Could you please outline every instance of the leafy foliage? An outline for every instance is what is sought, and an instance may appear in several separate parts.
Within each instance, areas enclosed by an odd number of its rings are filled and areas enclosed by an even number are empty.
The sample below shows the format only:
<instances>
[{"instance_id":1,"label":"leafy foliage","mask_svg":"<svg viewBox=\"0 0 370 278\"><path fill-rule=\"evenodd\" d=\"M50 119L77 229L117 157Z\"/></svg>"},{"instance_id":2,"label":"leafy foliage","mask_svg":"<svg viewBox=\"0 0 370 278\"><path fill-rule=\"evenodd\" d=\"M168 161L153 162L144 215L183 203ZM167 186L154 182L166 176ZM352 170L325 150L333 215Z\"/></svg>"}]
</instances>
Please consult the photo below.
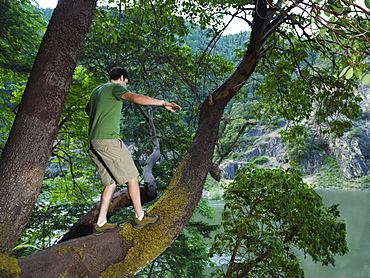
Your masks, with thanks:
<instances>
[{"instance_id":1,"label":"leafy foliage","mask_svg":"<svg viewBox=\"0 0 370 278\"><path fill-rule=\"evenodd\" d=\"M42 14L27 0L18 1L15 6L13 1L3 0L0 3L0 7L2 14L0 21L0 116L0 153L4 146L12 124L30 71L41 41L43 32L46 27L46 23L42 18Z\"/></svg>"},{"instance_id":2,"label":"leafy foliage","mask_svg":"<svg viewBox=\"0 0 370 278\"><path fill-rule=\"evenodd\" d=\"M297 164L299 165L312 155L312 151L315 149L320 149L313 143L315 142L310 142L310 140L304 139L302 139L300 143L301 144L295 143L286 143L284 146L285 153L284 158L288 160L291 165L293 164Z\"/></svg>"},{"instance_id":3,"label":"leafy foliage","mask_svg":"<svg viewBox=\"0 0 370 278\"><path fill-rule=\"evenodd\" d=\"M298 38L289 37L284 39L276 38L274 42L275 46L267 56L268 63L260 65L257 72L265 77L255 94L256 100L254 108L257 117L263 119L272 115L279 115L292 123L290 129L281 133L283 141L291 141L300 137L305 138L307 134L304 120L309 120L316 124L325 133L333 133L340 137L346 128L351 127L351 120L357 118L360 113L359 103L362 99L359 95L354 93L357 83L338 78L339 70L334 63L330 65L330 69L326 66L314 66L320 57L312 56L312 53L305 42L300 42Z\"/></svg>"},{"instance_id":4,"label":"leafy foliage","mask_svg":"<svg viewBox=\"0 0 370 278\"><path fill-rule=\"evenodd\" d=\"M14 101L13 93L18 87L18 85L13 83L7 80L15 80L17 75L12 72L13 71L8 70L0 69L1 75L6 81L0 82L0 107L3 109L0 109L0 152L2 152L9 134L15 115L16 105L17 107L17 101L15 104Z\"/></svg>"},{"instance_id":5,"label":"leafy foliage","mask_svg":"<svg viewBox=\"0 0 370 278\"><path fill-rule=\"evenodd\" d=\"M216 235L211 251L211 255L224 255L231 254L226 273L220 269L214 273L215 277L304 277L304 272L299 266L299 261L295 252L296 248L306 256L311 256L314 262L320 262L324 265L335 264L335 255L343 255L348 251L345 239L345 223L337 219L339 216L338 205L324 206L321 197L311 188L302 182L302 174L296 169L256 169L244 168L239 170L235 179L225 190L224 198L226 202L222 218L222 232Z\"/></svg>"},{"instance_id":6,"label":"leafy foliage","mask_svg":"<svg viewBox=\"0 0 370 278\"><path fill-rule=\"evenodd\" d=\"M19 0L15 6L14 1L2 0L0 3L0 8L2 12L0 23L0 68L12 70L16 72L29 73L34 60L36 56L41 39L47 23L42 18L42 14L33 6L29 0Z\"/></svg>"},{"instance_id":7,"label":"leafy foliage","mask_svg":"<svg viewBox=\"0 0 370 278\"><path fill-rule=\"evenodd\" d=\"M318 1L324 4L322 8L318 8L312 11L312 21L319 30L316 35L315 39L320 42L325 42L336 46L333 48L326 47L324 43L319 45L326 50L326 55L330 57L339 53L341 54L336 61L337 64L343 66L339 77L347 79L353 79L360 80L365 84L370 83L370 75L366 69L366 60L363 55L365 52L369 57L368 45L369 47L369 12L365 13L365 15L361 15L361 11L365 11L362 7L346 1L326 1L328 2ZM359 14L355 16L348 16L354 12ZM365 6L370 4L365 2Z\"/></svg>"}]
</instances>

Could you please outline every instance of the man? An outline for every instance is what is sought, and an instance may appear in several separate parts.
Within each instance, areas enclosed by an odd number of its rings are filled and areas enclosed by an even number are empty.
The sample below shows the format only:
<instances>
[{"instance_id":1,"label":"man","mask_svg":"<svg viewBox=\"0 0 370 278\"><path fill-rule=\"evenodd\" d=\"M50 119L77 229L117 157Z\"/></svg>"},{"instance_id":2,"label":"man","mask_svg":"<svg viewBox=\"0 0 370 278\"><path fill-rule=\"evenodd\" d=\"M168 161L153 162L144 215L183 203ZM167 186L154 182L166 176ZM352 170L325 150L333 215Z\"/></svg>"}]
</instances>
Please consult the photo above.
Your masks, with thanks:
<instances>
[{"instance_id":1,"label":"man","mask_svg":"<svg viewBox=\"0 0 370 278\"><path fill-rule=\"evenodd\" d=\"M136 103L142 105L154 105L161 106L170 111L175 113L174 109L181 109L181 107L175 103L169 103L165 101L130 92L126 87L129 80L129 76L127 71L120 67L116 67L111 70L108 83L103 84L95 88L92 92L88 103L86 107L86 112L90 117L88 134L89 146L89 151L97 167L97 170L100 175L102 183L105 187L101 197L99 216L94 226L94 234L101 234L113 230L119 226L115 223L107 223L107 212L117 184L122 184L127 183L129 196L132 201L135 213L133 224L134 227L139 228L149 225L153 225L159 221L159 215L150 215L142 209L140 197L140 190L138 180L138 171L135 166L131 156L125 146L119 138L121 112L124 100Z\"/></svg>"}]
</instances>

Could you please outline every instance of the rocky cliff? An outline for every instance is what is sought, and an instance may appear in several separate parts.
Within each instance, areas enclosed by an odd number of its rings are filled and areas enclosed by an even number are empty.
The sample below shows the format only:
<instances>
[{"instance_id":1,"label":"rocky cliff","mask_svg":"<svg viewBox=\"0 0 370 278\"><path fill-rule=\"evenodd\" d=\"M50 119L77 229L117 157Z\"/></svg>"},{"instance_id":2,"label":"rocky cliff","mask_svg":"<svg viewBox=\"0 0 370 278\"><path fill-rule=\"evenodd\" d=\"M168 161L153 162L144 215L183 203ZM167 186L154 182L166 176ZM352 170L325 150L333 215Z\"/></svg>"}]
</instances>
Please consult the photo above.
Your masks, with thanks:
<instances>
[{"instance_id":1,"label":"rocky cliff","mask_svg":"<svg viewBox=\"0 0 370 278\"><path fill-rule=\"evenodd\" d=\"M220 166L223 179L233 179L237 170L242 167L248 162L254 162L264 168L289 167L293 160L302 167L302 172L306 175L311 175L316 173L323 165L325 155L334 157L339 167L340 177L350 180L370 175L370 85L360 85L359 92L363 99L361 104L362 110L362 114L360 118L353 122L353 128L345 133L341 138L325 137L321 136L318 132L313 131L312 134L316 134L309 138L309 142L304 148L296 146L288 146L283 144L278 135L278 130L272 131L263 126L257 126L252 130L244 134L241 140L245 140L249 137L257 138L254 144L246 151L241 156L242 158L238 160L227 160ZM284 123L281 128L285 128Z\"/></svg>"}]
</instances>

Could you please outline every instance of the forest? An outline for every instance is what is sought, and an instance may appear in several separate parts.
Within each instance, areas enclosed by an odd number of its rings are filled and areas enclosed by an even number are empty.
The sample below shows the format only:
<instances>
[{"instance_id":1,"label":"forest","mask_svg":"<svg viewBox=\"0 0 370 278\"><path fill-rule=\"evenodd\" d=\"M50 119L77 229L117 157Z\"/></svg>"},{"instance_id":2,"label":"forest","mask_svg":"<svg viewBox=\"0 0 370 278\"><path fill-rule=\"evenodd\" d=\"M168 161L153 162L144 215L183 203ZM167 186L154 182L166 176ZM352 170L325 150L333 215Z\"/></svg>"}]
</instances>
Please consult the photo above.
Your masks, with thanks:
<instances>
[{"instance_id":1,"label":"forest","mask_svg":"<svg viewBox=\"0 0 370 278\"><path fill-rule=\"evenodd\" d=\"M361 114L361 97L356 90L359 84L370 84L369 62L370 32L370 4L368 0L361 4L351 0L305 1L270 0L216 1L136 0L132 1L60 0L55 10L41 9L31 0L0 0L1 14L0 29L0 277L300 277L306 276L294 250L299 250L314 261L323 265L335 265L336 257L347 254L346 225L340 217L337 205L325 206L320 196L303 181L303 174L297 167L269 169L260 168L257 161L239 170L231 183L222 183L220 166L226 158L238 156L240 137L252 127L272 124L278 118L288 122L287 127L278 133L282 141L297 146L304 145L309 134L307 122L313 122L324 135L339 137L352 126L352 122ZM129 225L133 210L125 185L119 185L109 211L109 221L121 223L118 230L99 236L92 235L92 225L96 221L102 184L88 152L86 103L93 88L107 81L109 69L116 66L124 66L130 74L129 91L180 104L183 109L173 114L160 107L147 107L125 102L122 112L121 137L132 154L141 175L141 199L148 211L161 215L161 221L154 226L136 229ZM196 218L195 214L208 218L212 217L212 210L203 194L214 187L223 188L224 209L221 223L213 226ZM247 29L237 34L224 34L228 20L243 19ZM214 265L210 257L224 254L230 258L225 265ZM151 161L156 150L161 153L152 166ZM205 271L210 265L215 270L208 276Z\"/></svg>"}]
</instances>

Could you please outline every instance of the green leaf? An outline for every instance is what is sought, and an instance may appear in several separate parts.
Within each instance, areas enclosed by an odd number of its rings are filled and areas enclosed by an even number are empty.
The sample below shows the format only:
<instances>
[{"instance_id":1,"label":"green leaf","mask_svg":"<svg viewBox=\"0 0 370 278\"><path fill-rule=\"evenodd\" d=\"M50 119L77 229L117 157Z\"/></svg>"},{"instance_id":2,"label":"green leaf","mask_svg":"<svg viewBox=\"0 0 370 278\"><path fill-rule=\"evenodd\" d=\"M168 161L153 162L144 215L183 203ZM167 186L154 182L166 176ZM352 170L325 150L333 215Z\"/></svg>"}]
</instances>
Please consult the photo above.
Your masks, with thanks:
<instances>
[{"instance_id":1,"label":"green leaf","mask_svg":"<svg viewBox=\"0 0 370 278\"><path fill-rule=\"evenodd\" d=\"M342 71L339 76L339 77L343 77L346 73L350 67L351 66L346 66Z\"/></svg>"},{"instance_id":2,"label":"green leaf","mask_svg":"<svg viewBox=\"0 0 370 278\"><path fill-rule=\"evenodd\" d=\"M333 10L334 11L339 14L340 14L344 11L344 7L340 1L333 1L335 2L329 5Z\"/></svg>"},{"instance_id":3,"label":"green leaf","mask_svg":"<svg viewBox=\"0 0 370 278\"><path fill-rule=\"evenodd\" d=\"M353 68L349 68L347 72L346 73L346 79L350 79L353 75L354 71Z\"/></svg>"},{"instance_id":4,"label":"green leaf","mask_svg":"<svg viewBox=\"0 0 370 278\"><path fill-rule=\"evenodd\" d=\"M364 2L366 7L369 9L370 9L370 0L365 0Z\"/></svg>"},{"instance_id":5,"label":"green leaf","mask_svg":"<svg viewBox=\"0 0 370 278\"><path fill-rule=\"evenodd\" d=\"M367 73L362 79L362 84L365 85L370 84L370 73Z\"/></svg>"},{"instance_id":6,"label":"green leaf","mask_svg":"<svg viewBox=\"0 0 370 278\"><path fill-rule=\"evenodd\" d=\"M320 29L320 36L324 36L327 30L328 29L324 27Z\"/></svg>"},{"instance_id":7,"label":"green leaf","mask_svg":"<svg viewBox=\"0 0 370 278\"><path fill-rule=\"evenodd\" d=\"M361 68L358 68L354 70L354 73L357 79L360 80L362 76L363 71L362 70Z\"/></svg>"}]
</instances>

